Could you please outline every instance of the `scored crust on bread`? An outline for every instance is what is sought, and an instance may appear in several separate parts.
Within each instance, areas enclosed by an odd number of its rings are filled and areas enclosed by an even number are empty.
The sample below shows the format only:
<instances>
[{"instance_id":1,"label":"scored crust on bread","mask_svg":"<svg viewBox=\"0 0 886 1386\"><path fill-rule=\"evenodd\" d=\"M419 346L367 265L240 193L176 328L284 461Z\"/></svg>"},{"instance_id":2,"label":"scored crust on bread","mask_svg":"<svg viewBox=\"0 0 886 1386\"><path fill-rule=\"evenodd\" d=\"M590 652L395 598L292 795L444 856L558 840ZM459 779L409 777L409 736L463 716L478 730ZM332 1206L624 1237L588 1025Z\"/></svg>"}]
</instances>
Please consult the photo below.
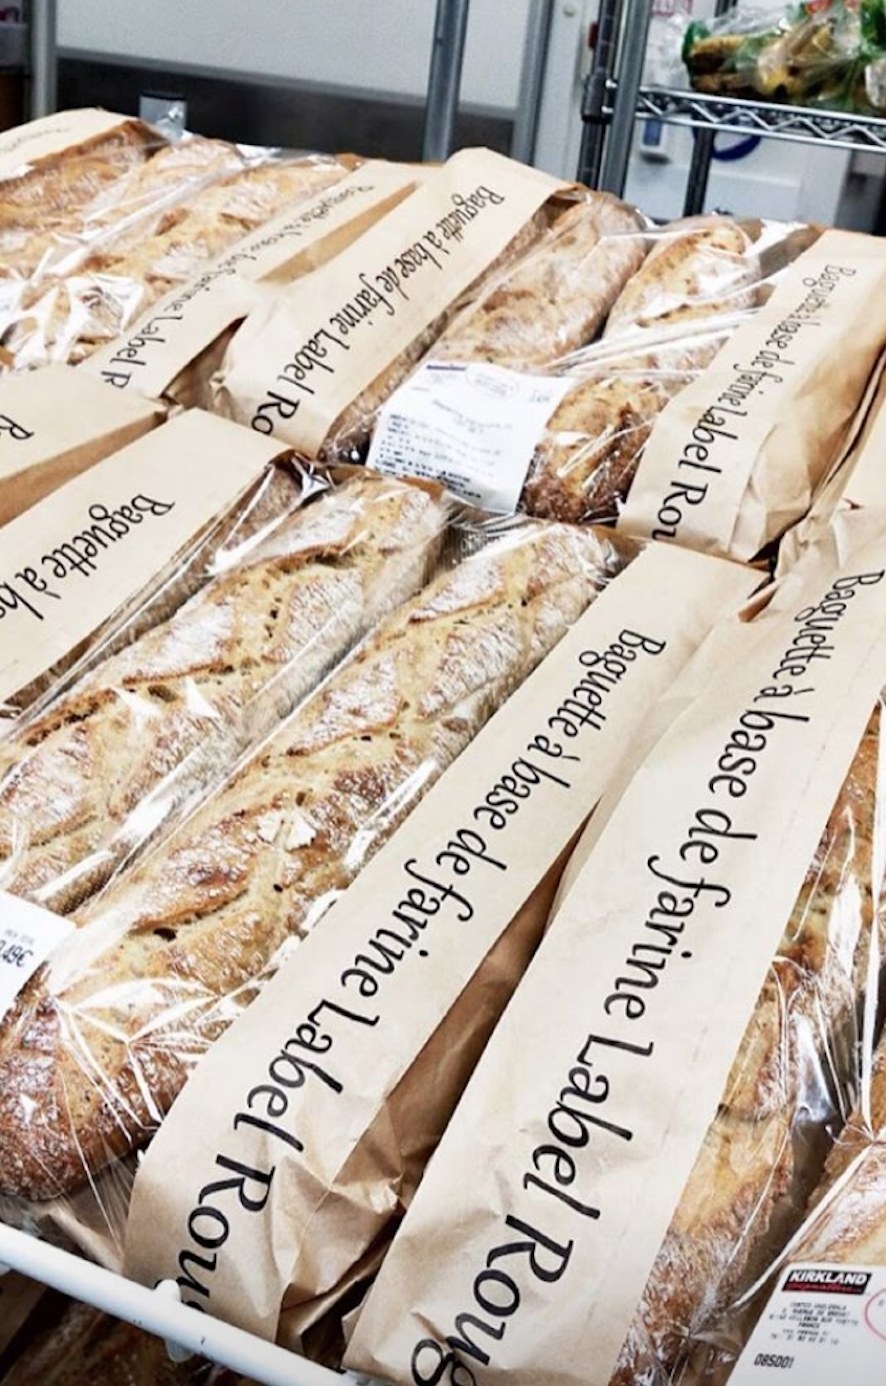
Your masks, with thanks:
<instances>
[{"instance_id":1,"label":"scored crust on bread","mask_svg":"<svg viewBox=\"0 0 886 1386\"><path fill-rule=\"evenodd\" d=\"M615 356L609 343L598 354L592 347L575 366L578 383L564 395L536 446L520 500L520 509L533 516L577 523L615 521L632 484L644 446L661 411L713 359L728 336L729 328L713 326L682 338L664 338L656 344L644 341L642 348Z\"/></svg>"},{"instance_id":2,"label":"scored crust on bread","mask_svg":"<svg viewBox=\"0 0 886 1386\"><path fill-rule=\"evenodd\" d=\"M38 1201L74 1191L110 1161L146 1144L201 1054L225 1030L298 939L305 934L491 715L565 633L622 563L608 539L591 531L526 522L442 575L384 623L212 798L76 917L81 927L25 990L0 1035L0 1191Z\"/></svg>"},{"instance_id":3,"label":"scored crust on bread","mask_svg":"<svg viewBox=\"0 0 886 1386\"><path fill-rule=\"evenodd\" d=\"M238 150L219 141L200 140L189 161L158 156L143 167L122 209L99 205L93 218L76 222L72 238L56 227L46 238L40 273L14 311L6 315L3 345L15 354L17 367L32 366L49 360L79 362L103 343L113 339L165 294L198 276L219 256L265 221L338 182L349 172L345 164L333 159L308 158L247 165Z\"/></svg>"},{"instance_id":4,"label":"scored crust on bread","mask_svg":"<svg viewBox=\"0 0 886 1386\"><path fill-rule=\"evenodd\" d=\"M429 358L459 362L482 361L525 371L548 368L558 359L593 339L620 292L642 263L648 244L641 215L608 193L591 193L559 216L543 241L462 311L437 341Z\"/></svg>"},{"instance_id":5,"label":"scored crust on bread","mask_svg":"<svg viewBox=\"0 0 886 1386\"><path fill-rule=\"evenodd\" d=\"M384 613L420 586L442 533L445 512L439 499L426 489L374 475L357 476L302 506L297 480L282 473L278 480L279 512L262 537L165 622L99 664L38 716L0 742L0 888L66 913L99 887L189 793L212 781L244 748L280 720Z\"/></svg>"},{"instance_id":6,"label":"scored crust on bread","mask_svg":"<svg viewBox=\"0 0 886 1386\"><path fill-rule=\"evenodd\" d=\"M884 1033L864 1072L855 1104L826 1161L822 1179L810 1199L807 1218L790 1252L790 1262L829 1262L853 1265L886 1265L886 1037Z\"/></svg>"},{"instance_id":7,"label":"scored crust on bread","mask_svg":"<svg viewBox=\"0 0 886 1386\"><path fill-rule=\"evenodd\" d=\"M546 204L516 235L502 253L469 288L460 300L431 323L336 420L320 453L321 457L358 457L368 442L379 408L422 360L485 361L517 369L546 365L593 336L622 285L642 260L646 248L640 215L609 194L587 192L581 201L562 212Z\"/></svg>"},{"instance_id":8,"label":"scored crust on bread","mask_svg":"<svg viewBox=\"0 0 886 1386\"><path fill-rule=\"evenodd\" d=\"M134 164L143 163L162 141L156 131L136 120L126 120L114 129L88 138L55 154L38 159L16 176L0 179L0 234L9 228L43 227L48 219L62 215L78 207L114 183Z\"/></svg>"},{"instance_id":9,"label":"scored crust on bread","mask_svg":"<svg viewBox=\"0 0 886 1386\"><path fill-rule=\"evenodd\" d=\"M760 298L762 265L755 249L760 224L736 222L726 218L697 217L663 227L644 262L629 279L609 313L602 341L563 365L577 380L556 409L535 449L519 507L531 515L576 522L615 522L627 495L652 427L665 406L711 362L739 321L738 314L756 305Z\"/></svg>"},{"instance_id":10,"label":"scored crust on bread","mask_svg":"<svg viewBox=\"0 0 886 1386\"><path fill-rule=\"evenodd\" d=\"M700 1337L771 1262L798 1223L821 1166L816 1151L858 1080L857 1008L865 999L869 968L882 954L886 936L879 900L883 845L879 816L881 711L879 705L869 722L813 858L730 1073L718 1113L710 1127L650 1275L610 1386L631 1386L639 1380L666 1378L683 1350Z\"/></svg>"},{"instance_id":11,"label":"scored crust on bread","mask_svg":"<svg viewBox=\"0 0 886 1386\"><path fill-rule=\"evenodd\" d=\"M607 338L637 329L662 329L715 314L730 313L758 306L761 294L761 265L755 249L761 230L760 223L712 216L685 218L662 227L642 267L629 280L609 313L604 334Z\"/></svg>"},{"instance_id":12,"label":"scored crust on bread","mask_svg":"<svg viewBox=\"0 0 886 1386\"><path fill-rule=\"evenodd\" d=\"M422 330L418 335L336 418L319 452L320 460L337 460L360 461L365 451L380 408L399 385L406 379L454 316L451 305ZM516 234L492 264L471 284L464 297L471 298L481 291L483 285L523 257L538 241L550 224L550 210L545 206L538 211Z\"/></svg>"}]
</instances>

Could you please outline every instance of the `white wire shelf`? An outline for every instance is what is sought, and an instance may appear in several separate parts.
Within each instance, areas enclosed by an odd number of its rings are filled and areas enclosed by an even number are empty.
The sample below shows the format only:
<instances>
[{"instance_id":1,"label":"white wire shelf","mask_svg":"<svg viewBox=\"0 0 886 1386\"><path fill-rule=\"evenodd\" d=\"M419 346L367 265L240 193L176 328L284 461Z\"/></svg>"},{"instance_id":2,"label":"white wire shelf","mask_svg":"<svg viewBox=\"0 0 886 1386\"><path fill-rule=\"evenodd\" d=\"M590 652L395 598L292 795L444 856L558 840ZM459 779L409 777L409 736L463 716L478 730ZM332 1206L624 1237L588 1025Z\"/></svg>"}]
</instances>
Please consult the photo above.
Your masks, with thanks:
<instances>
[{"instance_id":1,"label":"white wire shelf","mask_svg":"<svg viewBox=\"0 0 886 1386\"><path fill-rule=\"evenodd\" d=\"M165 1339L176 1361L193 1354L203 1356L267 1386L384 1386L357 1373L337 1373L178 1302L177 1287L168 1282L156 1289L148 1289L84 1259L10 1227L0 1222L0 1272L10 1267L35 1280Z\"/></svg>"},{"instance_id":2,"label":"white wire shelf","mask_svg":"<svg viewBox=\"0 0 886 1386\"><path fill-rule=\"evenodd\" d=\"M713 96L692 91L645 85L639 89L636 111L636 119L658 119L667 123L698 129L744 134L757 134L770 138L809 143L825 142L833 148L878 150L886 153L886 117L866 116L834 111Z\"/></svg>"}]
</instances>

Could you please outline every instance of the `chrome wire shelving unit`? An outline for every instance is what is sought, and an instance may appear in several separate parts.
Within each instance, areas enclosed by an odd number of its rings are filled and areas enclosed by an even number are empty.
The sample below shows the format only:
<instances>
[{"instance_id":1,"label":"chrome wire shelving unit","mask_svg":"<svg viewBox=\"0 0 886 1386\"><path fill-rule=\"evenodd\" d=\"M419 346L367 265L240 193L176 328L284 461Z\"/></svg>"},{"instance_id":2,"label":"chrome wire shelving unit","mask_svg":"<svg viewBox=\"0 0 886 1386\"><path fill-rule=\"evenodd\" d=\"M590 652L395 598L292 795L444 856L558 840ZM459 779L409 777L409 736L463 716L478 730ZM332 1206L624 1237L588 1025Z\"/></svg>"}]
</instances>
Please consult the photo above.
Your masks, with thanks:
<instances>
[{"instance_id":1,"label":"chrome wire shelving unit","mask_svg":"<svg viewBox=\"0 0 886 1386\"><path fill-rule=\"evenodd\" d=\"M653 0L600 0L600 24L608 36L604 51L595 55L594 71L588 80L582 114L586 129L578 178L621 195L624 188L635 125L639 121L657 120L693 130L694 140L684 199L684 213L688 215L703 211L715 136L721 133L748 135L847 150L886 153L886 118L825 109L768 103L645 84L642 77ZM736 0L716 0L715 13L721 15L733 8Z\"/></svg>"},{"instance_id":2,"label":"chrome wire shelving unit","mask_svg":"<svg viewBox=\"0 0 886 1386\"><path fill-rule=\"evenodd\" d=\"M693 91L658 87L640 87L637 97L636 116L638 120L651 118L694 129L743 134L757 134L765 137L807 143L825 142L831 147L853 150L872 149L886 152L886 117L867 116L830 110L759 102L708 95Z\"/></svg>"}]
</instances>

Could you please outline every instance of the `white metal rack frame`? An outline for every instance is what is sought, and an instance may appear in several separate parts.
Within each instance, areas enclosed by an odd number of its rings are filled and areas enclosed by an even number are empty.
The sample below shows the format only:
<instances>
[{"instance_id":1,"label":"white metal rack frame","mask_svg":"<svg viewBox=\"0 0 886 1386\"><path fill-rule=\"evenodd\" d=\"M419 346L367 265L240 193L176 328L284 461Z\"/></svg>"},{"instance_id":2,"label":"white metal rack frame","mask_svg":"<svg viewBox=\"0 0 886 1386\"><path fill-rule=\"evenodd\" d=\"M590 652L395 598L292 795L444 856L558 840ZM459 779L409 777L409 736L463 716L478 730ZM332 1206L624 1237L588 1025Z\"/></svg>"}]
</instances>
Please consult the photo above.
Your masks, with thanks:
<instances>
[{"instance_id":1,"label":"white metal rack frame","mask_svg":"<svg viewBox=\"0 0 886 1386\"><path fill-rule=\"evenodd\" d=\"M181 1303L174 1282L166 1282L152 1290L32 1236L0 1223L0 1270L12 1269L165 1339L171 1356L180 1361L195 1353L269 1386L381 1386L368 1378L351 1373L337 1373Z\"/></svg>"}]
</instances>

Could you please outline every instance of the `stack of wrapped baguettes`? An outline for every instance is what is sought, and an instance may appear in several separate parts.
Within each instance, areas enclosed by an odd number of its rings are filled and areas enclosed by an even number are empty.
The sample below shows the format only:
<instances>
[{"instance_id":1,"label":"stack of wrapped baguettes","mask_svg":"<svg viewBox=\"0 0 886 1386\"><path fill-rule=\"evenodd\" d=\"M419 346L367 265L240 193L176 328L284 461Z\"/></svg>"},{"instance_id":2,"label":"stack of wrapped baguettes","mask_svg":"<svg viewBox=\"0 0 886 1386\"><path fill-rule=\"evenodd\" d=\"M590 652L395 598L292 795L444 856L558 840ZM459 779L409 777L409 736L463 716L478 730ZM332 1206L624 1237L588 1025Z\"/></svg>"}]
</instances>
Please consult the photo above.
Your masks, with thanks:
<instances>
[{"instance_id":1,"label":"stack of wrapped baguettes","mask_svg":"<svg viewBox=\"0 0 886 1386\"><path fill-rule=\"evenodd\" d=\"M433 171L334 158L286 159L194 137L170 147L138 122L80 111L0 138L3 363L0 398L0 607L0 1103L0 1219L39 1230L146 1283L177 1279L183 1300L322 1361L402 1383L707 1383L727 1380L786 1265L886 1266L886 1090L880 1032L884 900L881 687L886 684L886 511L877 475L886 330L886 255L873 238L717 215L656 227L621 202L474 150ZM6 1382L223 1380L218 1368L171 1365L157 1342L9 1276L0 1281L0 1362ZM491 469L513 468L511 514L485 510L482 490L460 499L396 392L482 366L508 412L547 390L548 411L512 460L469 418L471 394L439 396ZM37 957L42 914L65 920L64 937ZM36 955L21 987L8 980L23 952Z\"/></svg>"}]
</instances>

